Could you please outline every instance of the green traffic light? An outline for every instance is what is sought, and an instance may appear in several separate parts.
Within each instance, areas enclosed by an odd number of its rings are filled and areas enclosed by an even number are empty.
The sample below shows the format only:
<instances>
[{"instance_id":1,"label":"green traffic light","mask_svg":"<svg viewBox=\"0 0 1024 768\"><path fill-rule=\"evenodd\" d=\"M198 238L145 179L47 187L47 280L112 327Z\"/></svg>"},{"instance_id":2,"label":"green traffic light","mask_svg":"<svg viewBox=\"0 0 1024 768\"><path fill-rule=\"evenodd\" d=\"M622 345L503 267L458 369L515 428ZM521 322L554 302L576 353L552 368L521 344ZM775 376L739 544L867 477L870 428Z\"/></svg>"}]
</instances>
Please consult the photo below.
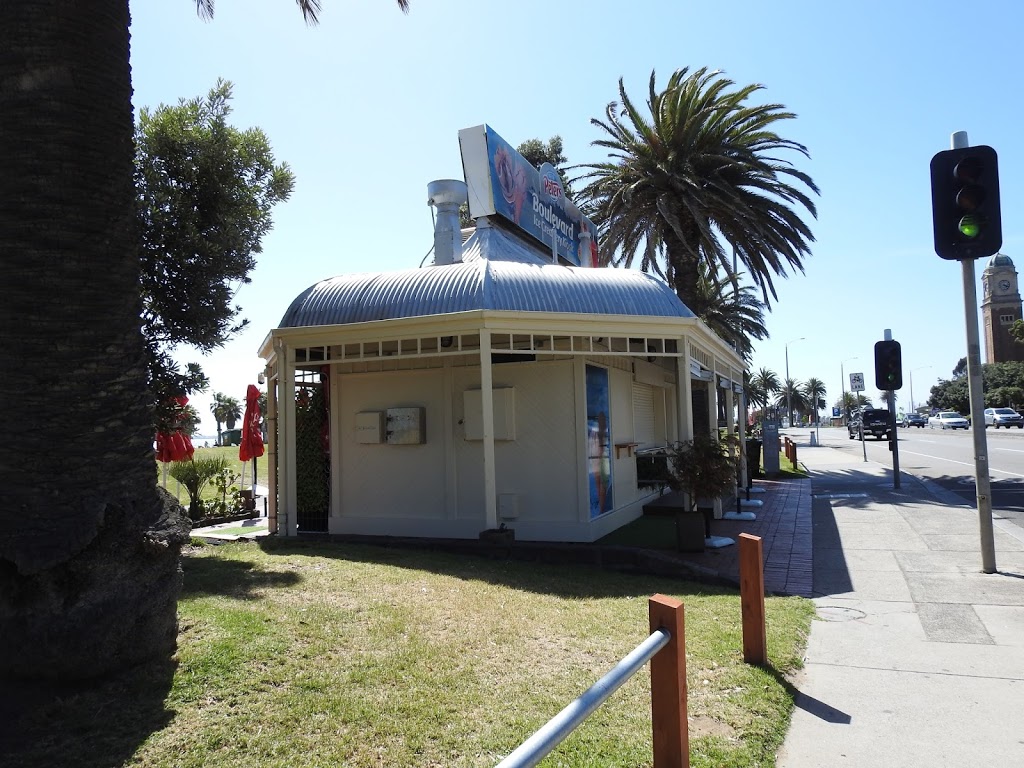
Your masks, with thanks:
<instances>
[{"instance_id":1,"label":"green traffic light","mask_svg":"<svg viewBox=\"0 0 1024 768\"><path fill-rule=\"evenodd\" d=\"M961 234L970 239L977 237L981 231L981 221L978 216L970 215L966 215L960 219L958 227Z\"/></svg>"}]
</instances>

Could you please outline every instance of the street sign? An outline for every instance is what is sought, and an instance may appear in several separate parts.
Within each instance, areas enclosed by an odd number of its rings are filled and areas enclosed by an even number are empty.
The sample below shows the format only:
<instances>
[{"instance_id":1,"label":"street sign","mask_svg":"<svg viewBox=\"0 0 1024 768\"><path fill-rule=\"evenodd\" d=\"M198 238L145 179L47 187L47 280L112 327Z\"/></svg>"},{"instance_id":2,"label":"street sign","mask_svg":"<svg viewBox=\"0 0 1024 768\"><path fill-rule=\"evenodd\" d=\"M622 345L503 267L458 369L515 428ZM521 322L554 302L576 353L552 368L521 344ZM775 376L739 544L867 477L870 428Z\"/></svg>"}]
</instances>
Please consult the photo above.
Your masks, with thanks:
<instances>
[{"instance_id":1,"label":"street sign","mask_svg":"<svg viewBox=\"0 0 1024 768\"><path fill-rule=\"evenodd\" d=\"M864 391L864 377L863 373L850 373L850 389L855 392L859 392Z\"/></svg>"}]
</instances>

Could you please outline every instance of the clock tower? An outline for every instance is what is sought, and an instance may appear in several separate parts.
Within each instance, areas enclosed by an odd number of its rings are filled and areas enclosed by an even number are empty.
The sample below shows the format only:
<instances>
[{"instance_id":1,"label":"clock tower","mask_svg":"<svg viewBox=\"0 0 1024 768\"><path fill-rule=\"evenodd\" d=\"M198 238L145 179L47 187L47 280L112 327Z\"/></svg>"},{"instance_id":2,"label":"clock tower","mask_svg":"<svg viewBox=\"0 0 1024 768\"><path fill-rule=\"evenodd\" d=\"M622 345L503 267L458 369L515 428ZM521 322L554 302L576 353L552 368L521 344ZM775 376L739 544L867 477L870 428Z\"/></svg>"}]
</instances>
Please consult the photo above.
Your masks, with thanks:
<instances>
[{"instance_id":1,"label":"clock tower","mask_svg":"<svg viewBox=\"0 0 1024 768\"><path fill-rule=\"evenodd\" d=\"M986 348L985 363L1016 361L1024 361L1024 343L1016 342L1009 333L1010 326L1016 321L1022 319L1022 301L1018 286L1017 272L1011 259L1004 254L998 253L990 258L982 274L983 296L981 306Z\"/></svg>"}]
</instances>

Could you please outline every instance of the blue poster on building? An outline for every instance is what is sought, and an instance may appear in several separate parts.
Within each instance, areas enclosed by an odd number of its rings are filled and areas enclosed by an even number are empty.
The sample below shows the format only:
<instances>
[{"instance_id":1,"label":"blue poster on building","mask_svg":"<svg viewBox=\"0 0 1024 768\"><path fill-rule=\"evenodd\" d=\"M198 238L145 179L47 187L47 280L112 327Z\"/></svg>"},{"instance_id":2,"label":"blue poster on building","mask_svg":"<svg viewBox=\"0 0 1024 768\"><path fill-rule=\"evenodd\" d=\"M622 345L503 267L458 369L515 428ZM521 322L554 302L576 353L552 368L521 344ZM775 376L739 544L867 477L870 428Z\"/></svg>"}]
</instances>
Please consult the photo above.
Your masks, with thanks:
<instances>
[{"instance_id":1,"label":"blue poster on building","mask_svg":"<svg viewBox=\"0 0 1024 768\"><path fill-rule=\"evenodd\" d=\"M609 406L609 379L607 369L588 365L586 371L587 444L590 515L592 519L611 510L613 506L610 421Z\"/></svg>"}]
</instances>

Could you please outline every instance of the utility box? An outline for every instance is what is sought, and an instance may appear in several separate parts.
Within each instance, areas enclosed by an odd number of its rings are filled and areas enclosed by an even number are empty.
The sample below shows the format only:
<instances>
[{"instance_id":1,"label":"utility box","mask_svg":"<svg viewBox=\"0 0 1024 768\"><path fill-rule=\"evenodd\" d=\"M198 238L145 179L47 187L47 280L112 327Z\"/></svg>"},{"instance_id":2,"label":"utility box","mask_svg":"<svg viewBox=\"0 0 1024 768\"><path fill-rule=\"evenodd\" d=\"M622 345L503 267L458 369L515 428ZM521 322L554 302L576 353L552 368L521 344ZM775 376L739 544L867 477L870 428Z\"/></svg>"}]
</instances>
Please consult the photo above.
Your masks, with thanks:
<instances>
[{"instance_id":1,"label":"utility box","mask_svg":"<svg viewBox=\"0 0 1024 768\"><path fill-rule=\"evenodd\" d=\"M777 474L780 470L779 447L779 427L777 423L766 421L763 426L763 467L766 474L770 475Z\"/></svg>"},{"instance_id":2,"label":"utility box","mask_svg":"<svg viewBox=\"0 0 1024 768\"><path fill-rule=\"evenodd\" d=\"M356 442L362 444L379 444L384 441L385 429L385 413L380 411L356 413L355 429L356 435Z\"/></svg>"},{"instance_id":3,"label":"utility box","mask_svg":"<svg viewBox=\"0 0 1024 768\"><path fill-rule=\"evenodd\" d=\"M519 494L511 493L498 494L498 503L497 507L498 516L504 520L513 520L518 518L519 514Z\"/></svg>"},{"instance_id":4,"label":"utility box","mask_svg":"<svg viewBox=\"0 0 1024 768\"><path fill-rule=\"evenodd\" d=\"M510 441L516 439L515 422L515 388L493 388L494 440ZM483 440L483 421L482 390L476 389L464 391L464 431L466 440Z\"/></svg>"},{"instance_id":5,"label":"utility box","mask_svg":"<svg viewBox=\"0 0 1024 768\"><path fill-rule=\"evenodd\" d=\"M410 445L426 443L425 418L425 407L402 407L400 408L389 408L386 412L386 443L394 445Z\"/></svg>"}]
</instances>

